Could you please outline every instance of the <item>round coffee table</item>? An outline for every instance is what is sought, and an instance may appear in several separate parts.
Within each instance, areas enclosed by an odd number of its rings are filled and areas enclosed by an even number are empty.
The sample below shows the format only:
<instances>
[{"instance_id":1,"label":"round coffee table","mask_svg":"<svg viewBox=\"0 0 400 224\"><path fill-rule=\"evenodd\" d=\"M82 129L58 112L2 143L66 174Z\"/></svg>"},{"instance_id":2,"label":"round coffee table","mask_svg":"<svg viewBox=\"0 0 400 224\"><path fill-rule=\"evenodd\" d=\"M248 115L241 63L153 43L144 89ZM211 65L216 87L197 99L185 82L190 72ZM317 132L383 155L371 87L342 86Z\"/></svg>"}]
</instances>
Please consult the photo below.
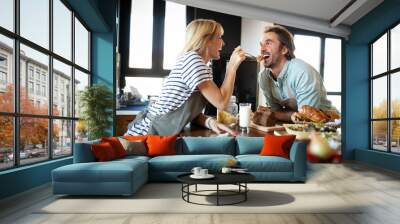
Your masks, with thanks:
<instances>
[{"instance_id":1,"label":"round coffee table","mask_svg":"<svg viewBox=\"0 0 400 224\"><path fill-rule=\"evenodd\" d=\"M190 177L191 173L179 175L177 178L182 184L182 199L187 202L190 203L202 205L217 205L217 206L238 204L247 200L247 193L249 190L246 184L255 180L255 178L253 175L246 173L232 173L224 174L220 173L212 174L216 177L209 179L194 179ZM190 200L190 196L216 197L216 204L206 204L194 202ZM234 196L240 196L239 200L229 203L221 203L221 197L231 197ZM216 190L198 190L197 187L198 184L205 185L216 185ZM220 189L220 185L234 185L238 186L237 190L228 190ZM195 185L195 190L190 192L190 186ZM210 192L215 192L215 194L205 194Z\"/></svg>"}]
</instances>

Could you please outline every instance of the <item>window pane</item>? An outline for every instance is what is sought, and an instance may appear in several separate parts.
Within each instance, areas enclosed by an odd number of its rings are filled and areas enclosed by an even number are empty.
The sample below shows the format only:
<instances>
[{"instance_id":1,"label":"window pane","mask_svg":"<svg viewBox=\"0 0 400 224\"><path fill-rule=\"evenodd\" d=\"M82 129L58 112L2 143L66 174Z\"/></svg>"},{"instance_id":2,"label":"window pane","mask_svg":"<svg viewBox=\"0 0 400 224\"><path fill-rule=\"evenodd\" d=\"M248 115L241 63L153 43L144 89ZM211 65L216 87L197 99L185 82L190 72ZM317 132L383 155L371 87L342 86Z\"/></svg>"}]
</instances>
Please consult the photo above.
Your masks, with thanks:
<instances>
[{"instance_id":1,"label":"window pane","mask_svg":"<svg viewBox=\"0 0 400 224\"><path fill-rule=\"evenodd\" d=\"M9 116L0 116L0 166L0 170L5 168L12 167L14 162L13 145L13 128L14 130L13 121L13 117Z\"/></svg>"},{"instance_id":2,"label":"window pane","mask_svg":"<svg viewBox=\"0 0 400 224\"><path fill-rule=\"evenodd\" d=\"M86 123L84 120L78 120L80 121L75 121L75 142L83 142L88 140L88 131Z\"/></svg>"},{"instance_id":3,"label":"window pane","mask_svg":"<svg viewBox=\"0 0 400 224\"><path fill-rule=\"evenodd\" d=\"M0 26L7 29L11 31L14 31L13 25L14 27L13 19L14 17L13 0L1 0L0 3Z\"/></svg>"},{"instance_id":4,"label":"window pane","mask_svg":"<svg viewBox=\"0 0 400 224\"><path fill-rule=\"evenodd\" d=\"M164 78L156 78L134 77L127 77L125 78L126 82L126 86L125 87L124 92L131 92L132 94L136 99L136 100L140 100L140 98L147 100L149 96L156 96L160 95L164 80Z\"/></svg>"},{"instance_id":5,"label":"window pane","mask_svg":"<svg viewBox=\"0 0 400 224\"><path fill-rule=\"evenodd\" d=\"M391 69L394 69L400 67L400 24L391 30Z\"/></svg>"},{"instance_id":6,"label":"window pane","mask_svg":"<svg viewBox=\"0 0 400 224\"><path fill-rule=\"evenodd\" d=\"M22 117L20 120L20 154L21 164L25 164L32 163L48 159L49 158L48 147L48 119L41 118Z\"/></svg>"},{"instance_id":7,"label":"window pane","mask_svg":"<svg viewBox=\"0 0 400 224\"><path fill-rule=\"evenodd\" d=\"M152 68L152 55L153 23L153 0L144 1L142 0L132 0L131 19L130 31L131 29L130 38L130 46L129 67L138 68Z\"/></svg>"},{"instance_id":8,"label":"window pane","mask_svg":"<svg viewBox=\"0 0 400 224\"><path fill-rule=\"evenodd\" d=\"M20 0L20 31L22 36L29 40L38 44L47 49L49 45L49 0L34 0L36 1L28 0Z\"/></svg>"},{"instance_id":9,"label":"window pane","mask_svg":"<svg viewBox=\"0 0 400 224\"><path fill-rule=\"evenodd\" d=\"M376 121L372 122L372 129L373 137L372 135L373 145L373 149L385 151L387 151L387 121Z\"/></svg>"},{"instance_id":10,"label":"window pane","mask_svg":"<svg viewBox=\"0 0 400 224\"><path fill-rule=\"evenodd\" d=\"M341 96L339 95L327 95L328 100L330 100L334 107L340 112L341 112Z\"/></svg>"},{"instance_id":11,"label":"window pane","mask_svg":"<svg viewBox=\"0 0 400 224\"><path fill-rule=\"evenodd\" d=\"M374 79L372 84L373 89L372 96L373 114L372 118L387 118L387 76L376 79Z\"/></svg>"},{"instance_id":12,"label":"window pane","mask_svg":"<svg viewBox=\"0 0 400 224\"><path fill-rule=\"evenodd\" d=\"M72 78L71 71L72 73L71 67L59 61L54 59L53 62L53 92L52 90L53 98L53 115L65 117L72 117Z\"/></svg>"},{"instance_id":13,"label":"window pane","mask_svg":"<svg viewBox=\"0 0 400 224\"><path fill-rule=\"evenodd\" d=\"M319 37L302 35L295 35L294 37L294 41L296 48L294 53L295 53L296 58L299 58L303 60L311 65L319 72L320 70L320 56L321 40Z\"/></svg>"},{"instance_id":14,"label":"window pane","mask_svg":"<svg viewBox=\"0 0 400 224\"><path fill-rule=\"evenodd\" d=\"M385 34L374 43L372 47L373 49L372 56L373 76L387 71L387 34Z\"/></svg>"},{"instance_id":15,"label":"window pane","mask_svg":"<svg viewBox=\"0 0 400 224\"><path fill-rule=\"evenodd\" d=\"M72 16L72 12L59 0L53 0L53 51L71 61L71 52L72 44L71 46L72 27L71 20Z\"/></svg>"},{"instance_id":16,"label":"window pane","mask_svg":"<svg viewBox=\"0 0 400 224\"><path fill-rule=\"evenodd\" d=\"M185 40L186 20L186 7L187 6L167 1L166 2L165 22L164 37L164 51L163 68L171 70L175 64L178 54L182 51Z\"/></svg>"},{"instance_id":17,"label":"window pane","mask_svg":"<svg viewBox=\"0 0 400 224\"><path fill-rule=\"evenodd\" d=\"M335 39L327 38L325 41L324 74L324 85L327 91L330 92L341 92L341 76L342 72L341 61L342 60L341 53L341 40L339 39Z\"/></svg>"},{"instance_id":18,"label":"window pane","mask_svg":"<svg viewBox=\"0 0 400 224\"><path fill-rule=\"evenodd\" d=\"M80 71L80 70L75 69L75 110L75 117L79 117L81 113L81 109L79 105L80 101L80 94L85 88L85 87L89 85L89 75Z\"/></svg>"},{"instance_id":19,"label":"window pane","mask_svg":"<svg viewBox=\"0 0 400 224\"><path fill-rule=\"evenodd\" d=\"M0 112L14 112L14 87L13 58L13 40L6 37L0 34Z\"/></svg>"},{"instance_id":20,"label":"window pane","mask_svg":"<svg viewBox=\"0 0 400 224\"><path fill-rule=\"evenodd\" d=\"M395 120L391 121L391 151L393 152L400 153L400 120Z\"/></svg>"},{"instance_id":21,"label":"window pane","mask_svg":"<svg viewBox=\"0 0 400 224\"><path fill-rule=\"evenodd\" d=\"M87 30L77 18L75 18L75 63L79 65L84 68L89 70L89 33Z\"/></svg>"},{"instance_id":22,"label":"window pane","mask_svg":"<svg viewBox=\"0 0 400 224\"><path fill-rule=\"evenodd\" d=\"M391 116L393 117L400 118L400 92L398 88L400 85L400 72L398 72L394 74L391 74Z\"/></svg>"},{"instance_id":23,"label":"window pane","mask_svg":"<svg viewBox=\"0 0 400 224\"><path fill-rule=\"evenodd\" d=\"M64 156L73 154L72 153L72 121L70 120L53 120L53 156L54 158Z\"/></svg>"},{"instance_id":24,"label":"window pane","mask_svg":"<svg viewBox=\"0 0 400 224\"><path fill-rule=\"evenodd\" d=\"M20 60L20 107L21 113L29 114L33 114L48 115L48 106L49 102L48 91L48 56L37 51L22 44L21 43ZM30 88L33 88L34 92L31 92Z\"/></svg>"}]
</instances>

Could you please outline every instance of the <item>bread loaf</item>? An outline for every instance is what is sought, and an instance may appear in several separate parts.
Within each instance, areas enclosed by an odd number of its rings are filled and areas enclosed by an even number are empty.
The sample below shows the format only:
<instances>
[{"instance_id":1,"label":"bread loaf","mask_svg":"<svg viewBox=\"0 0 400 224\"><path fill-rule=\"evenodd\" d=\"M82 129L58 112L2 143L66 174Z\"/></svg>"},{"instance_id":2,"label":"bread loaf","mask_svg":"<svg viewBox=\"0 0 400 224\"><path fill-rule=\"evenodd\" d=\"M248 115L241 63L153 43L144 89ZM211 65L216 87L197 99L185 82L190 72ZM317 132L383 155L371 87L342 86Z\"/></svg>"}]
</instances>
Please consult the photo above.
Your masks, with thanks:
<instances>
[{"instance_id":1,"label":"bread loaf","mask_svg":"<svg viewBox=\"0 0 400 224\"><path fill-rule=\"evenodd\" d=\"M276 124L277 120L274 115L270 108L266 108L268 107L259 106L256 112L254 113L253 118L253 123L263 126L273 126Z\"/></svg>"}]
</instances>

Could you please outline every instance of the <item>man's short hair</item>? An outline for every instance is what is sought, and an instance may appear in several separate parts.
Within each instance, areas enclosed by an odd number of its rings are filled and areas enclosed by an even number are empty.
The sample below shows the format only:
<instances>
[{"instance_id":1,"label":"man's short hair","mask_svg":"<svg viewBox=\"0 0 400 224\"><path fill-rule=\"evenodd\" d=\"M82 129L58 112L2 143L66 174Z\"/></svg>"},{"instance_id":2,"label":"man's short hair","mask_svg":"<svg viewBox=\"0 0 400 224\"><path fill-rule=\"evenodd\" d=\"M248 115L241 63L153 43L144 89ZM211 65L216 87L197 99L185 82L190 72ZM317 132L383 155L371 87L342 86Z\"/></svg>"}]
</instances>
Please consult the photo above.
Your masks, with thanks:
<instances>
[{"instance_id":1,"label":"man's short hair","mask_svg":"<svg viewBox=\"0 0 400 224\"><path fill-rule=\"evenodd\" d=\"M286 46L286 47L288 50L287 54L285 55L288 60L290 60L293 58L295 58L294 51L295 51L295 47L294 43L293 36L287 29L282 26L276 25L272 26L265 27L264 33L273 32L278 35L278 40L280 41L282 45Z\"/></svg>"}]
</instances>

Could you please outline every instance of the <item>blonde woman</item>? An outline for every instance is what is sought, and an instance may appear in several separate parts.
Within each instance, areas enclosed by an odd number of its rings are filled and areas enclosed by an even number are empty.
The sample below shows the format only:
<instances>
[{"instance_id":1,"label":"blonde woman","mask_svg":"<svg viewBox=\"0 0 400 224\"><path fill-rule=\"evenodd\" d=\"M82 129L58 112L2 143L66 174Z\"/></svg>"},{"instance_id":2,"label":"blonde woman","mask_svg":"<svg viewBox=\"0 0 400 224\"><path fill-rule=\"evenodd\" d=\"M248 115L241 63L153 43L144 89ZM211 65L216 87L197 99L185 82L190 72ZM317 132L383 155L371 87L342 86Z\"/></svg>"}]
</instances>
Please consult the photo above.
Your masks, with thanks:
<instances>
[{"instance_id":1,"label":"blonde woman","mask_svg":"<svg viewBox=\"0 0 400 224\"><path fill-rule=\"evenodd\" d=\"M229 61L224 81L220 88L214 83L211 68L207 65L210 60L216 60L220 59L220 51L225 43L222 38L223 32L223 27L218 22L211 20L199 19L191 22L187 27L185 45L182 54L177 60L176 64L165 81L160 95L157 100L138 116L128 127L127 135L144 135L148 134L169 135L173 135L177 134L190 122L194 122L212 130L217 133L226 132L235 135L234 131L210 117L206 117L202 112L207 102L209 102L217 108L223 110L227 105L232 94L236 75L236 71L241 63L245 58L245 52L238 46L232 54Z\"/></svg>"}]
</instances>

